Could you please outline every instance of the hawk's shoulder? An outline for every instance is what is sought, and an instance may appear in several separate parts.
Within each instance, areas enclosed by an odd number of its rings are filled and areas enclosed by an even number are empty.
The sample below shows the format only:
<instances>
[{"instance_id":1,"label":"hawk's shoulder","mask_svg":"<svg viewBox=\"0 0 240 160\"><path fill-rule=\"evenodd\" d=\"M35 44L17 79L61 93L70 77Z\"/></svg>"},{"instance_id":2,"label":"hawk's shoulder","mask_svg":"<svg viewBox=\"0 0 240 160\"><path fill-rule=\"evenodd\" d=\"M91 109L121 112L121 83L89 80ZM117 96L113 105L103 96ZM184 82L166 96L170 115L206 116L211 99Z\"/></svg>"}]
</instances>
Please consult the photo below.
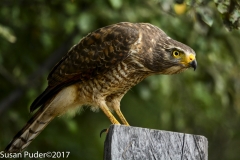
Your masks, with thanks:
<instances>
[{"instance_id":1,"label":"hawk's shoulder","mask_svg":"<svg viewBox=\"0 0 240 160\"><path fill-rule=\"evenodd\" d=\"M107 70L110 67L120 62L127 57L132 44L138 39L139 33L137 26L132 23L123 22L116 24L112 25L101 28L89 34L85 37L81 39L79 43L72 47L69 51L57 65L53 68L48 77L49 86L55 86L72 79L77 77L78 80L86 80L92 77L99 72Z\"/></svg>"}]
</instances>

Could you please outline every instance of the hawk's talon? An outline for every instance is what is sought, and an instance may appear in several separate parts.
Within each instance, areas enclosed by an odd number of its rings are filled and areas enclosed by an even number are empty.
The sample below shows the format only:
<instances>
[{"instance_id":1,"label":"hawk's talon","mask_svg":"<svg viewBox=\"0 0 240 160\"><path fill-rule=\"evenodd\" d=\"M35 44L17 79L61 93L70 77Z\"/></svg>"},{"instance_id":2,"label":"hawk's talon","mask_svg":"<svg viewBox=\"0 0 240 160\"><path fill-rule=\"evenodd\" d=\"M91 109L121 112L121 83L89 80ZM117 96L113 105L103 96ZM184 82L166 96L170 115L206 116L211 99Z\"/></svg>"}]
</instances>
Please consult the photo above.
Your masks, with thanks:
<instances>
[{"instance_id":1,"label":"hawk's talon","mask_svg":"<svg viewBox=\"0 0 240 160\"><path fill-rule=\"evenodd\" d=\"M100 133L100 139L102 134L103 133L105 132L108 133L108 129L103 129Z\"/></svg>"}]
</instances>

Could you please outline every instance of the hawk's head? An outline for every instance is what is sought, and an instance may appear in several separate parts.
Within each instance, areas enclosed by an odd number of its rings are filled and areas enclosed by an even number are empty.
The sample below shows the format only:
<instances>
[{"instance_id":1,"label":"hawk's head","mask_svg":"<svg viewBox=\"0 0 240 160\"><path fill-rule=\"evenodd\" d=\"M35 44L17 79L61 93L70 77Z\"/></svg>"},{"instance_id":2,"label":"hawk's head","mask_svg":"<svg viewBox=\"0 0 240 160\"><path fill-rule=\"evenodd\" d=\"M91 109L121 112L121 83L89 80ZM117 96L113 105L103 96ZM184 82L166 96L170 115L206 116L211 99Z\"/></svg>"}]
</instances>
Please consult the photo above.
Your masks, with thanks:
<instances>
[{"instance_id":1,"label":"hawk's head","mask_svg":"<svg viewBox=\"0 0 240 160\"><path fill-rule=\"evenodd\" d=\"M163 62L161 66L163 70L162 71L163 74L174 74L179 73L191 67L195 70L197 67L196 55L193 49L184 44L183 44L168 37L167 38L167 39L163 45L161 44L160 43L158 47L161 47L162 52L160 53L158 53L163 60Z\"/></svg>"},{"instance_id":2,"label":"hawk's head","mask_svg":"<svg viewBox=\"0 0 240 160\"><path fill-rule=\"evenodd\" d=\"M188 46L173 39L167 36L163 31L159 29L157 33L159 34L155 37L158 37L155 42L155 46L152 52L153 55L151 56L150 63L147 59L149 65L150 64L152 65L148 67L153 71L162 74L174 74L179 73L191 67L195 70L197 67L196 55L193 49Z\"/></svg>"}]
</instances>

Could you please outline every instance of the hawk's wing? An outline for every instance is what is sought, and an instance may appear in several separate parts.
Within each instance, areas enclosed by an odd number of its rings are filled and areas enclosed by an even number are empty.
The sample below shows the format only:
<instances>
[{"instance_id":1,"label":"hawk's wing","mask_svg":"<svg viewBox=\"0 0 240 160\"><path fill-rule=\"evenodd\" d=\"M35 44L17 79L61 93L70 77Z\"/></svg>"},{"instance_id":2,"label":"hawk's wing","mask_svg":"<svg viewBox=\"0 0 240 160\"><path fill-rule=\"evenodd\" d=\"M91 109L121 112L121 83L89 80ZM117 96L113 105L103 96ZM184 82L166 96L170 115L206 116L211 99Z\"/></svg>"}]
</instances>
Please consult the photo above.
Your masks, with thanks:
<instances>
[{"instance_id":1,"label":"hawk's wing","mask_svg":"<svg viewBox=\"0 0 240 160\"><path fill-rule=\"evenodd\" d=\"M138 30L134 24L125 22L112 25L99 29L89 34L80 41L77 45L73 46L57 65L53 68L48 77L48 86L44 92L33 102L30 108L31 112L43 104L63 88L70 85L80 81L86 81L94 77L98 74L102 74L108 70L108 68L113 66L125 59L129 55L129 51L131 47L137 40L139 35Z\"/></svg>"}]
</instances>

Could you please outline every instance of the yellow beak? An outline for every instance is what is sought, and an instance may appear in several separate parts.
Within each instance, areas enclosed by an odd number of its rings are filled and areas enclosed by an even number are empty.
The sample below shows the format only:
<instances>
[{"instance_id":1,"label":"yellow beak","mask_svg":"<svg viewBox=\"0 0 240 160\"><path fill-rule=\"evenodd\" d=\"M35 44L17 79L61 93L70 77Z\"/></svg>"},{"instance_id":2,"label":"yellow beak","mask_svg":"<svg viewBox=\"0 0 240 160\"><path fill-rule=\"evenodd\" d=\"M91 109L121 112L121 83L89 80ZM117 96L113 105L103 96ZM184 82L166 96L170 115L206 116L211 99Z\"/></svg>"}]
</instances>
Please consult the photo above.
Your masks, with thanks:
<instances>
[{"instance_id":1,"label":"yellow beak","mask_svg":"<svg viewBox=\"0 0 240 160\"><path fill-rule=\"evenodd\" d=\"M189 54L182 58L182 61L180 62L186 66L193 67L194 69L194 71L197 67L197 62L194 54Z\"/></svg>"}]
</instances>

